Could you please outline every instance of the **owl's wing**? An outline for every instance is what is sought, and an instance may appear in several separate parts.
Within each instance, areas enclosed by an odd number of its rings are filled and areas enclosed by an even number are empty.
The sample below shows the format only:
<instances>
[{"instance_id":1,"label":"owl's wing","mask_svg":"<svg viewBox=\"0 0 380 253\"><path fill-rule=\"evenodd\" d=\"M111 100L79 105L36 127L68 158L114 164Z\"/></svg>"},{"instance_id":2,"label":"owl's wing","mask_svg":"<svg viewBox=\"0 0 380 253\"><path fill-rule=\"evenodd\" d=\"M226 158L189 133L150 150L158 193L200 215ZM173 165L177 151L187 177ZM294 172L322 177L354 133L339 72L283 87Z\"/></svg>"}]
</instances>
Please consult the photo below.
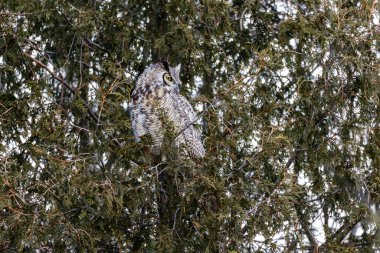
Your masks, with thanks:
<instances>
[{"instance_id":1,"label":"owl's wing","mask_svg":"<svg viewBox=\"0 0 380 253\"><path fill-rule=\"evenodd\" d=\"M197 119L197 116L188 100L181 95L174 93L168 93L163 100L163 106L165 109L170 121L173 123L175 128L178 132L183 131L188 127L193 125Z\"/></svg>"},{"instance_id":2,"label":"owl's wing","mask_svg":"<svg viewBox=\"0 0 380 253\"><path fill-rule=\"evenodd\" d=\"M195 112L193 108L189 102L184 96L180 95L179 94L179 99L178 101L179 105L186 114L188 118L190 124L195 124L198 119L198 117Z\"/></svg>"},{"instance_id":3,"label":"owl's wing","mask_svg":"<svg viewBox=\"0 0 380 253\"><path fill-rule=\"evenodd\" d=\"M175 128L178 135L175 142L177 146L184 145L186 148L190 156L195 157L204 157L205 151L201 139L201 135L197 128L194 125L198 118L191 105L187 99L181 95L174 93L169 93L164 100L164 106L168 114L170 120L173 124Z\"/></svg>"}]
</instances>

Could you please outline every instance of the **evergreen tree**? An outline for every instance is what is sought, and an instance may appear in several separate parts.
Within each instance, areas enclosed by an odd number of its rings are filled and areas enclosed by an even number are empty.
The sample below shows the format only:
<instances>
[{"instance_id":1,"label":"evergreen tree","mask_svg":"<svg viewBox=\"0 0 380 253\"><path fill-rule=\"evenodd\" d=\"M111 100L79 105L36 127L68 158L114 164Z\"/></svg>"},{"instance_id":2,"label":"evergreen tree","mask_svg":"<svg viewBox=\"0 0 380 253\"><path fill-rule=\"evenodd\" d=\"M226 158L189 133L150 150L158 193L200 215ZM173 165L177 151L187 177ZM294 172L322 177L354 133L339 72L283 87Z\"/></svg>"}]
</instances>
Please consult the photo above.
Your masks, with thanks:
<instances>
[{"instance_id":1,"label":"evergreen tree","mask_svg":"<svg viewBox=\"0 0 380 253\"><path fill-rule=\"evenodd\" d=\"M1 0L0 8L0 250L7 252L80 252L84 251L127 252L133 251L154 252L373 252L380 249L380 51L379 2L372 0L277 1L273 0L193 1L168 0L142 1L131 0L83 1ZM126 108L136 78L151 62L166 58L171 65L182 64L182 93L191 101L202 119L202 128L207 157L199 163L179 160L169 157L164 167L145 158L144 150L149 142L134 143L130 120Z\"/></svg>"}]
</instances>

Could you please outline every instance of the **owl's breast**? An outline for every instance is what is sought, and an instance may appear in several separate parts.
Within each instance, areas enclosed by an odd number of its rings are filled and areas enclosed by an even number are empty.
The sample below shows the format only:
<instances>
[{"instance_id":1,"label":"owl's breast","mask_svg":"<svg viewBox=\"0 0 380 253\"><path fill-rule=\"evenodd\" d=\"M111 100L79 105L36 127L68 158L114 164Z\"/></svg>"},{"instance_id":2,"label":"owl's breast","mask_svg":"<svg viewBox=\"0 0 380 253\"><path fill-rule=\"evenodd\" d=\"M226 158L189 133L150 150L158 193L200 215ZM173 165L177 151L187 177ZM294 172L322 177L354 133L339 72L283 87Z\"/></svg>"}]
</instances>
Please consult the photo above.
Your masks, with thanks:
<instances>
[{"instance_id":1,"label":"owl's breast","mask_svg":"<svg viewBox=\"0 0 380 253\"><path fill-rule=\"evenodd\" d=\"M153 99L159 100L163 98L164 96L170 92L170 91L167 87L163 86L158 86L160 87L156 87L153 89L149 90L149 92L147 92L147 96Z\"/></svg>"}]
</instances>

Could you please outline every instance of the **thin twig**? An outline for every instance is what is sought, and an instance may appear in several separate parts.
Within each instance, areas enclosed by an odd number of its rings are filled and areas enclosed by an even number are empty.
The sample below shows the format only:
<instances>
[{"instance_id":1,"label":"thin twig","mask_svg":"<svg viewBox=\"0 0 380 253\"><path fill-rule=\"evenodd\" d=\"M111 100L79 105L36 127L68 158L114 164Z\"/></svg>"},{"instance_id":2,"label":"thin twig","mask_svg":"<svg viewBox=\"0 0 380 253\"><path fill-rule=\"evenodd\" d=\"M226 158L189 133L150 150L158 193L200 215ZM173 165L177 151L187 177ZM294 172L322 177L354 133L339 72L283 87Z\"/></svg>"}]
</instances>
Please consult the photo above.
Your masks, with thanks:
<instances>
[{"instance_id":1,"label":"thin twig","mask_svg":"<svg viewBox=\"0 0 380 253\"><path fill-rule=\"evenodd\" d=\"M12 109L14 108L12 107L8 108L5 112L3 112L0 116L2 116L7 113Z\"/></svg>"}]
</instances>

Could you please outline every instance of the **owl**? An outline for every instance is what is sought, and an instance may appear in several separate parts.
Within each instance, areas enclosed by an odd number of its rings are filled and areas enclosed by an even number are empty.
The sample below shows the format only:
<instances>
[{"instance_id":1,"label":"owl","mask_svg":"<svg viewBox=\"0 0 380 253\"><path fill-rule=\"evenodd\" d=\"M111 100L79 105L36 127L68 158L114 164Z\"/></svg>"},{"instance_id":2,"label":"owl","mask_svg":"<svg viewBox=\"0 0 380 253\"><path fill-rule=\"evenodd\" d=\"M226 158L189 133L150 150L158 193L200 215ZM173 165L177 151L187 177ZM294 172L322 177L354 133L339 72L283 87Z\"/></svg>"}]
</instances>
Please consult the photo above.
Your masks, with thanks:
<instances>
[{"instance_id":1,"label":"owl","mask_svg":"<svg viewBox=\"0 0 380 253\"><path fill-rule=\"evenodd\" d=\"M202 143L200 133L194 124L198 119L191 105L187 99L179 93L179 85L181 84L179 76L180 72L180 65L174 68L170 67L167 62L159 62L148 66L138 78L131 95L131 100L129 108L134 136L138 142L143 135L150 135L154 143L155 153L160 152L164 139L165 131L172 131L174 135L174 140L171 145L180 151L181 156L196 158L201 158L205 156L205 149Z\"/></svg>"}]
</instances>

